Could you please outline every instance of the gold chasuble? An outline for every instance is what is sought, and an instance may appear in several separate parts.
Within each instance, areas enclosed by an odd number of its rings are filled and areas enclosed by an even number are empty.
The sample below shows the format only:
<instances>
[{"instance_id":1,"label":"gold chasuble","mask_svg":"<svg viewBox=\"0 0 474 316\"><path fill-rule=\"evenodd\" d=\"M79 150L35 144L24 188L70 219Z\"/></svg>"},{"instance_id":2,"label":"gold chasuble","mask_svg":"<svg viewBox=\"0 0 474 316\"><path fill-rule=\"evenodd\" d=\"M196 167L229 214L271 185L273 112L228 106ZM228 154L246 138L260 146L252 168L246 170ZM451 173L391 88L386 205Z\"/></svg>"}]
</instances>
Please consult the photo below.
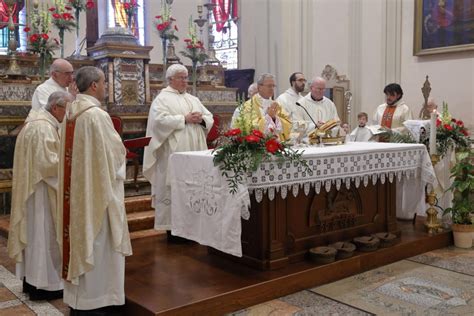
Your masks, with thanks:
<instances>
[{"instance_id":1,"label":"gold chasuble","mask_svg":"<svg viewBox=\"0 0 474 316\"><path fill-rule=\"evenodd\" d=\"M245 102L243 106L243 111L247 117L251 117L252 125L258 128L261 132L266 133L267 128L266 127L267 122L265 117L266 115L266 111L260 101L260 97L256 94L250 99ZM282 131L278 134L280 141L285 141L289 139L291 131L292 125L291 121L287 112L283 109L281 105L278 105L277 116L280 120L282 127Z\"/></svg>"},{"instance_id":2,"label":"gold chasuble","mask_svg":"<svg viewBox=\"0 0 474 316\"><path fill-rule=\"evenodd\" d=\"M78 284L80 276L92 270L96 264L102 264L94 261L94 242L99 233L106 215L110 224L109 230L111 237L114 251L126 255L132 254L123 196L123 176L121 171L125 164L125 156L126 152L120 137L115 130L109 114L100 108L100 101L88 95L79 94L71 105L61 128L61 149L60 153L58 213L57 223L58 235L58 242L63 252L63 278L74 284Z\"/></svg>"}]
</instances>

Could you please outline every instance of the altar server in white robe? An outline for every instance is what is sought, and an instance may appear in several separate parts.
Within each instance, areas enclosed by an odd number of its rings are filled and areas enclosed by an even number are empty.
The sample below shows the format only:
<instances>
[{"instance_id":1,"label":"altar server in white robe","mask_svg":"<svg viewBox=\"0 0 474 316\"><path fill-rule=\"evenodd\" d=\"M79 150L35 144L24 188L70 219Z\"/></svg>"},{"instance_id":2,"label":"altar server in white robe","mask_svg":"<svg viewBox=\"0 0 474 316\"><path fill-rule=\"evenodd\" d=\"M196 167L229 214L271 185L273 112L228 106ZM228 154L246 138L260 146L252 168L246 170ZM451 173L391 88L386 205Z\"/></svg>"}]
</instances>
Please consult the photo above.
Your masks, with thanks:
<instances>
[{"instance_id":1,"label":"altar server in white robe","mask_svg":"<svg viewBox=\"0 0 474 316\"><path fill-rule=\"evenodd\" d=\"M301 124L305 123L304 118L304 110L299 106L295 103L304 96L300 94L305 90L306 80L304 74L300 72L296 72L291 75L289 79L290 83L290 87L286 91L279 95L276 101L285 109L289 116L289 118L292 123L292 130L296 130Z\"/></svg>"},{"instance_id":2,"label":"altar server in white robe","mask_svg":"<svg viewBox=\"0 0 474 316\"><path fill-rule=\"evenodd\" d=\"M175 152L207 150L206 136L213 124L213 115L204 106L198 98L186 92L188 84L188 71L183 65L175 64L167 68L166 77L169 85L161 91L151 105L148 118L146 136L151 136L151 141L144 151L143 174L152 185L152 204L155 209L155 230L171 230L171 214L170 183L168 173L168 157Z\"/></svg>"},{"instance_id":3,"label":"altar server in white robe","mask_svg":"<svg viewBox=\"0 0 474 316\"><path fill-rule=\"evenodd\" d=\"M403 95L403 91L400 85L395 83L391 83L386 86L383 91L386 99L386 103L379 105L376 110L373 116L373 123L392 130L399 133L408 131L403 124L406 120L411 120L413 116L411 111L402 99Z\"/></svg>"},{"instance_id":4,"label":"altar server in white robe","mask_svg":"<svg viewBox=\"0 0 474 316\"><path fill-rule=\"evenodd\" d=\"M66 60L62 59L57 59L50 65L50 78L43 83L38 86L35 90L32 99L32 111L37 111L45 107L49 96L52 93L56 91L68 92L68 87L73 84L73 74L74 70L72 65Z\"/></svg>"},{"instance_id":5,"label":"altar server in white robe","mask_svg":"<svg viewBox=\"0 0 474 316\"><path fill-rule=\"evenodd\" d=\"M304 97L299 99L298 102L308 113L305 112L303 116L308 127L306 132L310 132L330 120L340 121L335 104L331 100L324 96L324 94L326 87L326 81L320 77L314 77L310 84L310 92ZM317 126L314 126L313 119Z\"/></svg>"},{"instance_id":6,"label":"altar server in white robe","mask_svg":"<svg viewBox=\"0 0 474 316\"><path fill-rule=\"evenodd\" d=\"M125 257L132 253L124 202L125 158L126 150L119 135L114 128L111 118L100 106L106 95L104 72L90 65L77 70L76 82L79 93L71 104L61 127L61 145L59 171L58 232L63 258L62 275L64 279L64 302L72 308L71 315L75 315L78 310L100 310L99 312L116 312L125 302L124 287Z\"/></svg>"},{"instance_id":7,"label":"altar server in white robe","mask_svg":"<svg viewBox=\"0 0 474 316\"><path fill-rule=\"evenodd\" d=\"M350 135L350 141L357 142L367 142L373 140L374 135L372 129L365 125L367 125L368 118L368 114L364 112L360 112L358 115L358 127L353 130Z\"/></svg>"},{"instance_id":8,"label":"altar server in white robe","mask_svg":"<svg viewBox=\"0 0 474 316\"><path fill-rule=\"evenodd\" d=\"M54 220L56 216L56 203L60 141L58 131L59 125L64 116L67 103L74 99L68 92L53 92L49 97L44 109L40 110L35 117L27 120L17 137L14 156L12 196L12 203L8 244L9 256L16 261L16 276L24 281L23 291L29 294L31 300L54 299L62 296L61 261L59 246L57 242Z\"/></svg>"}]
</instances>

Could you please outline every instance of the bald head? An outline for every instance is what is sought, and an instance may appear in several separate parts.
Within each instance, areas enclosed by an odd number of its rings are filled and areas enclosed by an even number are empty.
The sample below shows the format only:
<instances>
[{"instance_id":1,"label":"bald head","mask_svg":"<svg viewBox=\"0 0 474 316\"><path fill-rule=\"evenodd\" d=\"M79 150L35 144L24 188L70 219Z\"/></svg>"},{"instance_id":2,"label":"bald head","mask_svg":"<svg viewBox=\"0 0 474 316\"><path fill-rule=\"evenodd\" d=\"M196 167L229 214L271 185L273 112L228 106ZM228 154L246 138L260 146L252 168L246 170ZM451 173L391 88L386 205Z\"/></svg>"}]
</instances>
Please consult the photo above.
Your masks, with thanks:
<instances>
[{"instance_id":1,"label":"bald head","mask_svg":"<svg viewBox=\"0 0 474 316\"><path fill-rule=\"evenodd\" d=\"M316 100L319 101L323 99L326 86L326 80L320 77L314 77L311 81L310 88L311 92L311 96Z\"/></svg>"},{"instance_id":2,"label":"bald head","mask_svg":"<svg viewBox=\"0 0 474 316\"><path fill-rule=\"evenodd\" d=\"M61 86L65 88L69 86L73 79L73 71L74 71L73 67L67 60L63 59L57 59L51 64L50 69L50 75L53 79L55 81Z\"/></svg>"}]
</instances>

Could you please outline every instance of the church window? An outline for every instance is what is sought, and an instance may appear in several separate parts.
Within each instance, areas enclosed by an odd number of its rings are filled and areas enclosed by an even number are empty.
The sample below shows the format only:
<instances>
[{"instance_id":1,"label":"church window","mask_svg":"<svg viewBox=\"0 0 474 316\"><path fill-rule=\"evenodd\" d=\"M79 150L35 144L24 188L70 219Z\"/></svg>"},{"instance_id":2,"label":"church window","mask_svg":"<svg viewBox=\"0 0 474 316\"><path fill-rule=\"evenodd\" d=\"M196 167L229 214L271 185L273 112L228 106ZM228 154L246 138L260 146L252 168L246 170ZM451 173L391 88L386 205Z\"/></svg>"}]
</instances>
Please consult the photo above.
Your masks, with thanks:
<instances>
[{"instance_id":1,"label":"church window","mask_svg":"<svg viewBox=\"0 0 474 316\"><path fill-rule=\"evenodd\" d=\"M18 45L17 51L26 51L26 39L27 41L26 33L22 31L26 23L26 7L23 3L18 8L14 7L13 12L13 19L16 24L15 31L15 37L17 41ZM8 45L10 33L7 26L9 19L9 13L7 9L6 5L0 4L0 54L8 54Z\"/></svg>"},{"instance_id":2,"label":"church window","mask_svg":"<svg viewBox=\"0 0 474 316\"><path fill-rule=\"evenodd\" d=\"M131 30L135 37L138 38L141 45L145 45L145 38L144 15L144 0L109 0L107 3L107 14L108 27L120 26L123 27L128 28L128 17L126 12L125 5L127 3L133 2L138 4L137 10L133 14L130 22L131 24Z\"/></svg>"},{"instance_id":3,"label":"church window","mask_svg":"<svg viewBox=\"0 0 474 316\"><path fill-rule=\"evenodd\" d=\"M230 69L234 69L238 68L238 13L237 0L212 0L216 5L209 17L210 26L210 41L211 44L214 48L216 57L221 63L224 68Z\"/></svg>"}]
</instances>

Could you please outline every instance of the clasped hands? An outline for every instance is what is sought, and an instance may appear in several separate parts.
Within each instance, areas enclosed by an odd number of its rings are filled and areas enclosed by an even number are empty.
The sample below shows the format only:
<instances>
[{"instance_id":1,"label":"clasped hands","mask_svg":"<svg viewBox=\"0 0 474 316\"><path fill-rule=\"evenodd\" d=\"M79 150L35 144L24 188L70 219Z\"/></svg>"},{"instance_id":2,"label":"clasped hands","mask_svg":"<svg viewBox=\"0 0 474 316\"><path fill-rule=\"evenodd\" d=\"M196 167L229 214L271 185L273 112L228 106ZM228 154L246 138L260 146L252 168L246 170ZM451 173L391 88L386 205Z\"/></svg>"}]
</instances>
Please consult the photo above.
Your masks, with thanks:
<instances>
[{"instance_id":1,"label":"clasped hands","mask_svg":"<svg viewBox=\"0 0 474 316\"><path fill-rule=\"evenodd\" d=\"M189 112L189 113L185 115L185 122L188 124L199 124L203 121L201 112Z\"/></svg>"},{"instance_id":2,"label":"clasped hands","mask_svg":"<svg viewBox=\"0 0 474 316\"><path fill-rule=\"evenodd\" d=\"M272 103L267 109L267 114L273 119L275 119L278 111L278 103L276 102L272 102Z\"/></svg>"}]
</instances>

